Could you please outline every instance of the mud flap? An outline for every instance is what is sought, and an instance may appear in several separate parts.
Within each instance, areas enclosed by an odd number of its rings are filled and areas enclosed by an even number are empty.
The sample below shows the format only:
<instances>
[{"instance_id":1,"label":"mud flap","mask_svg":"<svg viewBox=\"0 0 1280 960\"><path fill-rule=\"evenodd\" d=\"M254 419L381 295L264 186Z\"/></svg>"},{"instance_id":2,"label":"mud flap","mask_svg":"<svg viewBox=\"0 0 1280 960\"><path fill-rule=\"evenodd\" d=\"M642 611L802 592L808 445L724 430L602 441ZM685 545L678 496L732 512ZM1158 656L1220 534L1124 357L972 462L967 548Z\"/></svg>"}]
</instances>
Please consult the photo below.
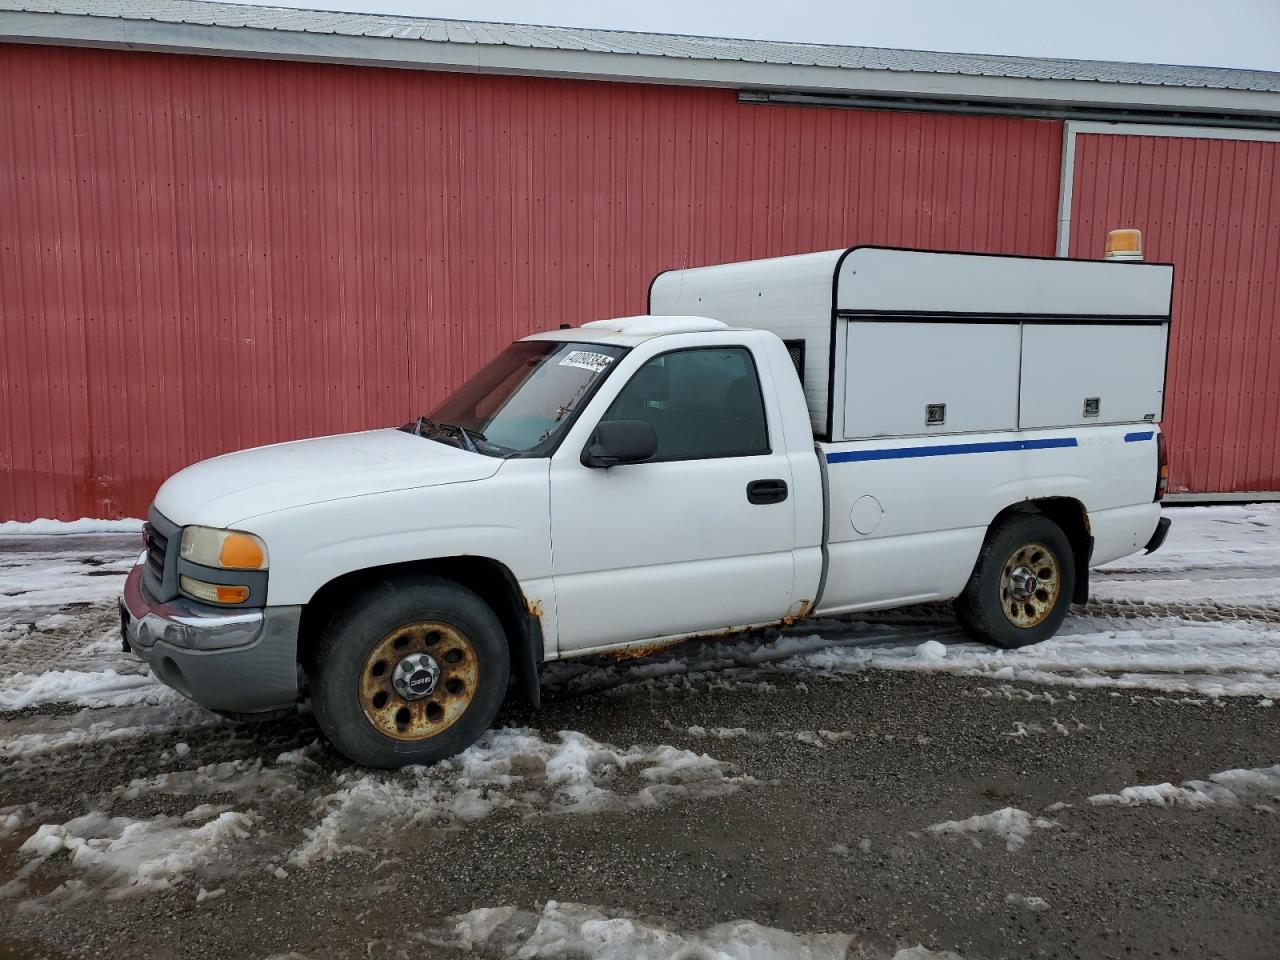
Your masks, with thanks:
<instances>
[{"instance_id":1,"label":"mud flap","mask_svg":"<svg viewBox=\"0 0 1280 960\"><path fill-rule=\"evenodd\" d=\"M1148 542L1145 547L1145 554L1150 554L1156 551L1161 547L1165 540L1171 525L1171 519L1167 517L1161 517L1158 522L1157 528Z\"/></svg>"},{"instance_id":2,"label":"mud flap","mask_svg":"<svg viewBox=\"0 0 1280 960\"><path fill-rule=\"evenodd\" d=\"M512 665L515 683L535 710L540 709L541 703L539 668L543 657L543 637L540 619L529 613L525 618L524 638L515 652Z\"/></svg>"},{"instance_id":3,"label":"mud flap","mask_svg":"<svg viewBox=\"0 0 1280 960\"><path fill-rule=\"evenodd\" d=\"M1090 587L1089 577L1091 560L1094 548L1095 539L1090 535L1088 542L1088 549L1082 554L1074 555L1075 571L1075 585L1072 598L1072 602L1076 604L1084 604L1089 601Z\"/></svg>"}]
</instances>

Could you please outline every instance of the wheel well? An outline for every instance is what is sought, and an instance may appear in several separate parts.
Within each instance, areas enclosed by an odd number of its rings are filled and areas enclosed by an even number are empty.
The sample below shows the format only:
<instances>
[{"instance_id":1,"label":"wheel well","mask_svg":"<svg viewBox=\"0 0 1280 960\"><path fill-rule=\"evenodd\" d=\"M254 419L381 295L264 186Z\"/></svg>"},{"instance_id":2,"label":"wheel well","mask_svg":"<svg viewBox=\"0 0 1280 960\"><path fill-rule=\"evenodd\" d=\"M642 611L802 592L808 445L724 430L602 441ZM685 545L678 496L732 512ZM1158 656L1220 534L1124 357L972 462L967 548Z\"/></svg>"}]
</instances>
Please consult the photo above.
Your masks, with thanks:
<instances>
[{"instance_id":1,"label":"wheel well","mask_svg":"<svg viewBox=\"0 0 1280 960\"><path fill-rule=\"evenodd\" d=\"M312 670L311 657L322 629L336 611L354 594L372 583L389 579L431 575L451 580L475 592L497 615L505 633L511 655L512 673L536 707L538 702L537 666L543 658L543 639L540 608L526 599L515 577L505 565L488 557L455 556L379 566L342 575L324 584L304 607L301 617L298 646L298 662L306 672Z\"/></svg>"},{"instance_id":2,"label":"wheel well","mask_svg":"<svg viewBox=\"0 0 1280 960\"><path fill-rule=\"evenodd\" d=\"M1075 587L1072 599L1075 604L1088 602L1089 590L1088 570L1092 552L1093 540L1087 509L1079 500L1067 497L1049 497L1024 501L1008 507L993 518L992 525L1011 514L1024 513L1040 514L1051 520L1063 530L1072 548L1075 574Z\"/></svg>"}]
</instances>

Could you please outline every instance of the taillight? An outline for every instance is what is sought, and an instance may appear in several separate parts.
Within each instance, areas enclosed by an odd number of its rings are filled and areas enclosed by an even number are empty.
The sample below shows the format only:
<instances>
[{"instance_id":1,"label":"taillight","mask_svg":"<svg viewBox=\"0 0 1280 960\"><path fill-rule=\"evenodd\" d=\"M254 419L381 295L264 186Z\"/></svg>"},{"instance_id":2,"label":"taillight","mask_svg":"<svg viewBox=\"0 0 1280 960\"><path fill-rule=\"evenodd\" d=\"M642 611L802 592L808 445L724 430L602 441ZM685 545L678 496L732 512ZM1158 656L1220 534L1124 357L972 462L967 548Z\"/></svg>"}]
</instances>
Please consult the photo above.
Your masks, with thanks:
<instances>
[{"instance_id":1,"label":"taillight","mask_svg":"<svg viewBox=\"0 0 1280 960\"><path fill-rule=\"evenodd\" d=\"M1154 498L1155 503L1161 501L1164 497L1167 490L1169 473L1169 466L1167 450L1164 433L1157 431L1156 435L1157 445L1157 475Z\"/></svg>"}]
</instances>

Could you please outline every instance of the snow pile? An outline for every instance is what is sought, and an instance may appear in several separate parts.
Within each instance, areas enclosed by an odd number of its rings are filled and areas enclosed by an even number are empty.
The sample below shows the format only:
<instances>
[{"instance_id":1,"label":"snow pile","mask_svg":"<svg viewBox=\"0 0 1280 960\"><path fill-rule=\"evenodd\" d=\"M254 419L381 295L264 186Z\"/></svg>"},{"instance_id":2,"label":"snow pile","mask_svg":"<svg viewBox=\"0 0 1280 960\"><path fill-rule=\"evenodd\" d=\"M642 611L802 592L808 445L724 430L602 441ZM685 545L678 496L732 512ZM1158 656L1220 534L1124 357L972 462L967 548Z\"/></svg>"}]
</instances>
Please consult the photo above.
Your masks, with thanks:
<instances>
[{"instance_id":1,"label":"snow pile","mask_svg":"<svg viewBox=\"0 0 1280 960\"><path fill-rule=\"evenodd\" d=\"M0 807L0 840L32 823L36 816L36 808L34 804L23 804Z\"/></svg>"},{"instance_id":2,"label":"snow pile","mask_svg":"<svg viewBox=\"0 0 1280 960\"><path fill-rule=\"evenodd\" d=\"M597 907L567 902L548 901L539 913L510 907L485 908L452 917L443 927L420 938L435 945L524 960L762 960L845 960L854 945L854 937L841 933L796 934L746 921L732 921L695 932L678 931L668 922L652 918L642 919L621 911L608 913ZM899 960L960 960L955 953L937 952L917 946L892 953L861 951L858 956Z\"/></svg>"},{"instance_id":3,"label":"snow pile","mask_svg":"<svg viewBox=\"0 0 1280 960\"><path fill-rule=\"evenodd\" d=\"M976 847L983 847L982 837L990 837L1004 841L1007 850L1012 851L1021 848L1034 830L1056 827L1055 821L1035 817L1019 808L1007 807L987 814L977 815L958 821L947 821L931 825L925 829L930 833L941 835L968 835Z\"/></svg>"},{"instance_id":4,"label":"snow pile","mask_svg":"<svg viewBox=\"0 0 1280 960\"><path fill-rule=\"evenodd\" d=\"M195 872L214 863L215 859L230 847L248 838L254 821L250 815L202 804L182 816L164 816L142 820L93 812L60 825L43 825L19 847L19 853L34 858L19 872L22 880L48 859L65 851L71 866L108 887L112 897L165 889L190 877Z\"/></svg>"},{"instance_id":5,"label":"snow pile","mask_svg":"<svg viewBox=\"0 0 1280 960\"><path fill-rule=\"evenodd\" d=\"M179 770L143 778L136 778L112 792L117 799L128 801L155 795L182 796L207 796L227 794L244 801L298 789L294 779L287 769L264 768L262 759L244 759L203 765L191 770Z\"/></svg>"},{"instance_id":6,"label":"snow pile","mask_svg":"<svg viewBox=\"0 0 1280 960\"><path fill-rule=\"evenodd\" d=\"M944 659L947 655L947 647L943 644L935 640L930 640L918 645L914 651L914 655L917 659L925 661L935 661Z\"/></svg>"},{"instance_id":7,"label":"snow pile","mask_svg":"<svg viewBox=\"0 0 1280 960\"><path fill-rule=\"evenodd\" d=\"M1037 912L1045 910L1049 908L1049 903L1044 899L1038 896L1031 896L1014 893L1010 893L1006 895L1005 902L1010 905L1022 907L1029 910Z\"/></svg>"},{"instance_id":8,"label":"snow pile","mask_svg":"<svg viewBox=\"0 0 1280 960\"><path fill-rule=\"evenodd\" d=\"M93 744L164 734L179 729L191 729L220 725L227 721L205 709L191 703L180 703L170 706L140 706L112 712L105 718L102 710L85 709L69 717L38 716L25 723L18 721L7 727L10 732L30 727L33 732L20 733L0 739L0 759L18 760L31 758L59 750Z\"/></svg>"},{"instance_id":9,"label":"snow pile","mask_svg":"<svg viewBox=\"0 0 1280 960\"><path fill-rule=\"evenodd\" d=\"M1235 769L1213 774L1208 781L1191 780L1176 786L1170 783L1128 787L1115 794L1099 794L1088 798L1088 803L1107 806L1140 806L1144 805L1201 809L1212 806L1237 807L1252 803L1266 807L1265 800L1280 801L1280 763L1271 767L1254 769Z\"/></svg>"},{"instance_id":10,"label":"snow pile","mask_svg":"<svg viewBox=\"0 0 1280 960\"><path fill-rule=\"evenodd\" d=\"M46 703L65 703L94 708L183 702L181 695L162 685L148 673L120 673L111 668L100 671L83 671L71 669L56 669L37 674L16 673L0 680L0 712L18 710Z\"/></svg>"},{"instance_id":11,"label":"snow pile","mask_svg":"<svg viewBox=\"0 0 1280 960\"><path fill-rule=\"evenodd\" d=\"M719 796L733 791L751 779L733 775L731 766L708 756L669 746L617 748L572 731L560 731L557 742L548 742L532 729L510 728L489 731L474 745L457 756L430 767L409 767L399 775L344 773L338 778L341 789L320 799L315 806L323 819L307 832L307 840L292 854L291 863L301 865L351 852L365 852L398 829L413 823L463 823L481 819L502 808L525 813L595 813L608 810L650 808L677 799ZM636 773L640 786L633 794L614 790L623 773Z\"/></svg>"},{"instance_id":12,"label":"snow pile","mask_svg":"<svg viewBox=\"0 0 1280 960\"><path fill-rule=\"evenodd\" d=\"M143 520L130 518L112 520L85 518L68 521L42 518L28 521L18 521L12 520L0 521L0 535L53 535L111 533L141 533L143 525Z\"/></svg>"}]
</instances>

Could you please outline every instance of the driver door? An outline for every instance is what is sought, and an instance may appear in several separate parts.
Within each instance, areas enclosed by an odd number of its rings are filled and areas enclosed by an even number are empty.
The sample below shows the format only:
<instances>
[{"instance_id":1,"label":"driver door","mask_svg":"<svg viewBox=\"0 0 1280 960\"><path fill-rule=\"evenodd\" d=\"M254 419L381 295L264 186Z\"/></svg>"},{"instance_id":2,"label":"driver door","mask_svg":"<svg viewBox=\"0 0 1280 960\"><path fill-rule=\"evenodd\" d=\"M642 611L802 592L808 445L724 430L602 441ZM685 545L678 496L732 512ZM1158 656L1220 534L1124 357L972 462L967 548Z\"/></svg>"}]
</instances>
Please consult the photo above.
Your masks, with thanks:
<instances>
[{"instance_id":1,"label":"driver door","mask_svg":"<svg viewBox=\"0 0 1280 960\"><path fill-rule=\"evenodd\" d=\"M560 650L586 650L646 639L711 632L780 620L789 612L793 589L794 506L791 465L781 443L770 443L781 431L765 404L755 360L748 347L733 345L671 350L648 359L622 388L601 420L642 420L653 425L659 446L650 460L603 469L583 466L581 445L565 443L552 459L550 482L554 574Z\"/></svg>"}]
</instances>

